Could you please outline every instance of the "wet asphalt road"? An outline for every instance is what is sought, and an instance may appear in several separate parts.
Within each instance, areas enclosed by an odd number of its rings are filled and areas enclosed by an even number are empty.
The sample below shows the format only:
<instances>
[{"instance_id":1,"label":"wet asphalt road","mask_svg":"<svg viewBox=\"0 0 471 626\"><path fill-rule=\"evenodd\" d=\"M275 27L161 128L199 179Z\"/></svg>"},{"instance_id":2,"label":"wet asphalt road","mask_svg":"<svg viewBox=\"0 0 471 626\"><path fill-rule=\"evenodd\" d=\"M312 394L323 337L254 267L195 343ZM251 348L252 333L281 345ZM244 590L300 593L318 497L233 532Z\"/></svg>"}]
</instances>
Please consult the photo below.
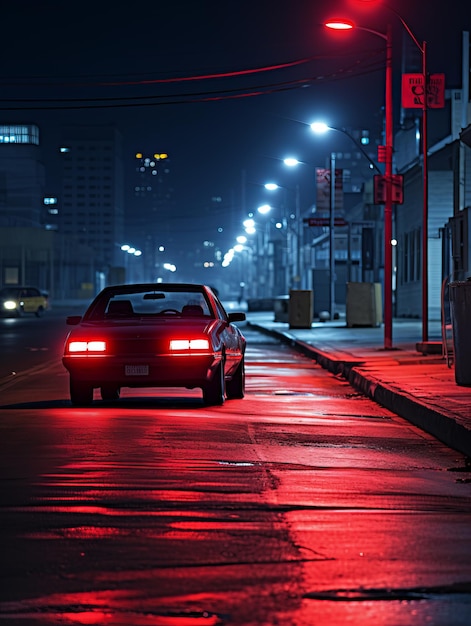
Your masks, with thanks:
<instances>
[{"instance_id":1,"label":"wet asphalt road","mask_svg":"<svg viewBox=\"0 0 471 626\"><path fill-rule=\"evenodd\" d=\"M124 390L122 401L107 404L98 399L91 409L72 408L68 400L66 373L57 357L57 334L58 324L40 336L47 348L31 367L17 366L18 375L0 378L0 458L1 512L0 619L12 626L35 624L189 625L234 624L243 626L368 624L402 626L410 623L455 626L468 625L471 600L471 489L462 456L354 391L349 385L287 347L247 329L247 391L245 399L228 401L221 407L205 408L198 390Z\"/></svg>"}]
</instances>

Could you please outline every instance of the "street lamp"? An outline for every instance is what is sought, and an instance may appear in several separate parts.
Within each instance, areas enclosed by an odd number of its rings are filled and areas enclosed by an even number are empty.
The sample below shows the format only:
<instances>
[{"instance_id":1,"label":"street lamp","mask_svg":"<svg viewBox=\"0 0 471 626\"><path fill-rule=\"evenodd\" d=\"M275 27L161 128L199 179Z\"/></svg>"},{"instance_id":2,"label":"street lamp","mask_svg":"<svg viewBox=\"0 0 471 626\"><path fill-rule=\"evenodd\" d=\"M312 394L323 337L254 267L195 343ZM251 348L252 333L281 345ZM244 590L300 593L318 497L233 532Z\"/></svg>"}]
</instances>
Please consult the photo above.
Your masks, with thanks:
<instances>
[{"instance_id":1,"label":"street lamp","mask_svg":"<svg viewBox=\"0 0 471 626\"><path fill-rule=\"evenodd\" d=\"M330 168L331 172L330 181L330 202L329 237L329 282L330 286L329 293L329 307L330 319L333 320L335 316L335 235L334 231L335 221L334 217L335 215L335 153L331 153L330 160ZM289 157L284 160L285 164L293 168L301 163L295 158Z\"/></svg>"},{"instance_id":2,"label":"street lamp","mask_svg":"<svg viewBox=\"0 0 471 626\"><path fill-rule=\"evenodd\" d=\"M376 170L378 174L382 174L382 172L378 165L373 160L366 151L359 141L350 133L344 128L341 128L330 126L323 122L319 121L316 121L312 123L311 122L310 127L312 131L318 134L322 134L332 130L343 134L349 138L353 142L370 164L370 168Z\"/></svg>"},{"instance_id":3,"label":"street lamp","mask_svg":"<svg viewBox=\"0 0 471 626\"><path fill-rule=\"evenodd\" d=\"M385 192L384 235L384 349L392 349L392 282L393 277L392 266L392 208L393 188L392 165L393 143L393 111L392 88L392 29L388 23L386 34L369 28L355 26L352 21L335 19L325 23L325 27L336 30L351 30L355 28L375 35L383 39L386 43L386 70L385 103Z\"/></svg>"},{"instance_id":4,"label":"street lamp","mask_svg":"<svg viewBox=\"0 0 471 626\"><path fill-rule=\"evenodd\" d=\"M257 228L257 224L251 213L243 222L243 226L247 235L254 236L255 248L256 277L255 294L256 297L264 297L268 295L266 292L268 288L266 284L268 265L268 260L266 252L266 246L267 234ZM263 215L268 214L272 208L270 205L266 204L257 208L257 212Z\"/></svg>"},{"instance_id":5,"label":"street lamp","mask_svg":"<svg viewBox=\"0 0 471 626\"><path fill-rule=\"evenodd\" d=\"M308 281L306 279L304 269L304 260L301 254L301 250L303 247L304 240L303 227L303 222L301 218L300 188L298 183L295 188L296 198L295 204L296 208L296 222L297 230L296 228L297 251L297 271L301 281L301 289ZM287 157L283 159L284 165L290 168L295 168L303 163L294 157Z\"/></svg>"},{"instance_id":6,"label":"street lamp","mask_svg":"<svg viewBox=\"0 0 471 626\"><path fill-rule=\"evenodd\" d=\"M125 257L125 271L127 274L128 264L128 255L132 255L133 256L138 257L142 255L142 251L128 244L124 244L120 246L120 248L123 252L127 253Z\"/></svg>"},{"instance_id":7,"label":"street lamp","mask_svg":"<svg viewBox=\"0 0 471 626\"><path fill-rule=\"evenodd\" d=\"M137 257L142 255L142 251L134 247L127 244L123 244L121 247L121 250Z\"/></svg>"},{"instance_id":8,"label":"street lamp","mask_svg":"<svg viewBox=\"0 0 471 626\"><path fill-rule=\"evenodd\" d=\"M423 201L422 230L422 342L428 342L428 144L427 119L428 101L427 78L427 44L425 40L420 43L406 22L398 12L391 6L385 4L384 6L397 17L419 51L422 58L422 79L423 83L422 110L422 167Z\"/></svg>"},{"instance_id":9,"label":"street lamp","mask_svg":"<svg viewBox=\"0 0 471 626\"><path fill-rule=\"evenodd\" d=\"M336 168L336 155L332 151L330 159L330 205L329 228L329 263L330 285L330 319L332 322L335 318L335 235L334 231L335 223L335 198L336 178L335 174Z\"/></svg>"},{"instance_id":10,"label":"street lamp","mask_svg":"<svg viewBox=\"0 0 471 626\"><path fill-rule=\"evenodd\" d=\"M331 153L330 162L330 209L329 232L329 239L330 295L330 315L333 320L335 311L335 238L334 232L335 224L335 153ZM310 124L310 129L317 134L322 134L332 130L339 132L347 136L353 142L370 164L370 168L375 169L380 175L382 173L379 167L371 158L360 143L345 129L329 126L323 122L317 121Z\"/></svg>"},{"instance_id":11,"label":"street lamp","mask_svg":"<svg viewBox=\"0 0 471 626\"><path fill-rule=\"evenodd\" d=\"M303 270L301 260L301 228L302 228L300 216L300 194L299 185L296 185L295 189L278 185L278 184L272 182L265 184L265 188L270 191L274 191L281 189L291 191L295 193L295 215L294 213L295 228L291 228L288 219L286 225L289 231L294 232L295 246L295 253L294 257L295 261L294 274L290 281L292 284L296 282L302 282L302 278ZM284 164L293 167L300 163L295 159L284 159ZM279 228L278 224L276 227Z\"/></svg>"},{"instance_id":12,"label":"street lamp","mask_svg":"<svg viewBox=\"0 0 471 626\"><path fill-rule=\"evenodd\" d=\"M427 122L427 65L426 44L425 40L421 46L410 30L406 23L400 18L408 33L410 35L422 54L422 69L424 89L422 108L422 150L423 202L422 235L422 341L427 343L428 339L428 155Z\"/></svg>"}]
</instances>

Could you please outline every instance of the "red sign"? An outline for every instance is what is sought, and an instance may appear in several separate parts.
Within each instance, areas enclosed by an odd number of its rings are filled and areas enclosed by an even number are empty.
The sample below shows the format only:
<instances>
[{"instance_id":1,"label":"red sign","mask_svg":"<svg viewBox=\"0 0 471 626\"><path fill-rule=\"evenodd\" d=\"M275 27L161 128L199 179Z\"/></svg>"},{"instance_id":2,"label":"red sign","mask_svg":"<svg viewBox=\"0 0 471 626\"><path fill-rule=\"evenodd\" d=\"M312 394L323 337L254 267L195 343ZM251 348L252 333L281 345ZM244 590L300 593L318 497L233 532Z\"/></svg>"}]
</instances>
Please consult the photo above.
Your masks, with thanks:
<instances>
[{"instance_id":1,"label":"red sign","mask_svg":"<svg viewBox=\"0 0 471 626\"><path fill-rule=\"evenodd\" d=\"M423 74L402 74L402 106L405 108L423 108L424 104L424 78ZM445 74L433 74L428 77L427 84L427 108L443 108L445 105Z\"/></svg>"},{"instance_id":2,"label":"red sign","mask_svg":"<svg viewBox=\"0 0 471 626\"><path fill-rule=\"evenodd\" d=\"M388 154L388 152L390 156L392 153L392 147L390 146L379 145L377 151L377 159L379 163L385 163L387 162Z\"/></svg>"},{"instance_id":3,"label":"red sign","mask_svg":"<svg viewBox=\"0 0 471 626\"><path fill-rule=\"evenodd\" d=\"M382 175L374 175L374 204L382 204L386 203L387 185L386 177ZM391 185L392 201L395 204L403 204L403 175L392 175Z\"/></svg>"}]
</instances>

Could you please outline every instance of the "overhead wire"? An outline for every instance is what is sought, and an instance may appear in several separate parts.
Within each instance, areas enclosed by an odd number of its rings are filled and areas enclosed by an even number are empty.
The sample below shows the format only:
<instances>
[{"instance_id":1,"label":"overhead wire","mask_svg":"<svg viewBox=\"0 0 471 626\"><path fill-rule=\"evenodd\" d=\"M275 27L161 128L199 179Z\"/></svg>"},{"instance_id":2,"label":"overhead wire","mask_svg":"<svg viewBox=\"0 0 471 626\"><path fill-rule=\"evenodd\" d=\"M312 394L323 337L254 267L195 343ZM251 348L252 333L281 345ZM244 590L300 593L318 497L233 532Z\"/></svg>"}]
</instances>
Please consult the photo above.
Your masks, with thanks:
<instances>
[{"instance_id":1,"label":"overhead wire","mask_svg":"<svg viewBox=\"0 0 471 626\"><path fill-rule=\"evenodd\" d=\"M191 92L125 96L66 98L1 98L0 103L0 110L59 110L138 107L214 101L258 96L307 87L321 83L325 84L331 82L373 73L382 69L384 62L384 51L369 51L366 57L361 58L354 63L327 73L319 74L289 80L256 85ZM200 74L193 76L139 80L141 81L100 82L87 86L104 87L122 87L150 85L194 81L210 81L251 75L255 73L269 72L305 64L320 57L312 57L286 63L259 68L214 74ZM49 87L56 87L59 85L48 83ZM27 87L39 86L30 83ZM70 83L66 87L78 86ZM12 103L11 107L6 103Z\"/></svg>"}]
</instances>

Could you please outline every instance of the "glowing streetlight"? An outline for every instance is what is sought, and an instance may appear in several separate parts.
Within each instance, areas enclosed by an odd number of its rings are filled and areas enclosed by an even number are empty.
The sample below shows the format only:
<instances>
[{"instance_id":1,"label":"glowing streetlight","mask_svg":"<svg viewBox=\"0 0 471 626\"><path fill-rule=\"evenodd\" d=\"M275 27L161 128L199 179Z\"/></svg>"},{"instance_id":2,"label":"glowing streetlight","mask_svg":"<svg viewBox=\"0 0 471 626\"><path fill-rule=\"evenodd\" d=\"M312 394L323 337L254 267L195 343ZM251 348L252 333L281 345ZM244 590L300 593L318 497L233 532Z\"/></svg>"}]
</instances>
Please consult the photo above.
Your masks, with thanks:
<instances>
[{"instance_id":1,"label":"glowing streetlight","mask_svg":"<svg viewBox=\"0 0 471 626\"><path fill-rule=\"evenodd\" d=\"M351 30L355 28L375 35L383 39L386 43L386 70L385 103L385 173L384 177L385 183L384 238L384 349L392 349L392 294L393 288L392 247L391 243L392 237L393 178L392 171L393 137L393 110L392 87L392 30L390 25L388 24L386 33L363 27L357 26L350 20L334 19L325 23L325 27L336 30Z\"/></svg>"},{"instance_id":2,"label":"glowing streetlight","mask_svg":"<svg viewBox=\"0 0 471 626\"><path fill-rule=\"evenodd\" d=\"M368 160L370 168L376 170L379 174L383 174L382 173L378 165L374 162L360 143L344 128L335 127L327 125L325 122L320 121L316 121L310 124L311 130L317 134L324 134L330 131L335 131L343 134L349 138L356 146L360 150L364 157Z\"/></svg>"},{"instance_id":3,"label":"glowing streetlight","mask_svg":"<svg viewBox=\"0 0 471 626\"><path fill-rule=\"evenodd\" d=\"M121 247L121 250L135 256L140 256L142 255L142 251L134 247L127 244L123 244Z\"/></svg>"},{"instance_id":4,"label":"glowing streetlight","mask_svg":"<svg viewBox=\"0 0 471 626\"><path fill-rule=\"evenodd\" d=\"M301 163L299 160L293 157L288 157L283 160L283 161L286 166L291 167L295 167Z\"/></svg>"},{"instance_id":5,"label":"glowing streetlight","mask_svg":"<svg viewBox=\"0 0 471 626\"><path fill-rule=\"evenodd\" d=\"M428 104L427 75L427 42L423 40L421 44L401 15L392 7L387 4L381 5L390 11L397 17L419 51L422 58L422 79L423 83L422 110L422 170L423 202L422 229L422 341L427 343L428 339L428 141L427 116ZM361 0L373 4L376 0Z\"/></svg>"},{"instance_id":6,"label":"glowing streetlight","mask_svg":"<svg viewBox=\"0 0 471 626\"><path fill-rule=\"evenodd\" d=\"M244 219L243 225L246 233L250 235L255 234L256 232L255 222L253 218L249 218L245 220Z\"/></svg>"}]
</instances>

